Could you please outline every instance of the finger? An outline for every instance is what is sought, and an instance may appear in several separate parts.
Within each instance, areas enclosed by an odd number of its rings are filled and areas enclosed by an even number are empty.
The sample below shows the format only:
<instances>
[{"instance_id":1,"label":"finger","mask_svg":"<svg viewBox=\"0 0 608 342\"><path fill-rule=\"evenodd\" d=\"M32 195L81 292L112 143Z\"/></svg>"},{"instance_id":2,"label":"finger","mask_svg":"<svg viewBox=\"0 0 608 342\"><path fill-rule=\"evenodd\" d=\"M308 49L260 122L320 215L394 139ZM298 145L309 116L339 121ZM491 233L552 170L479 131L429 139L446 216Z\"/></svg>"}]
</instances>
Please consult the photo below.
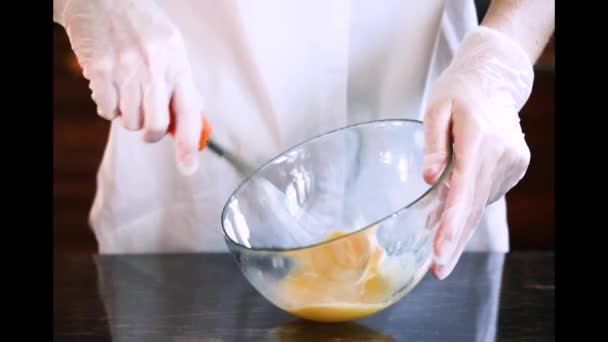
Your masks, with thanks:
<instances>
[{"instance_id":1,"label":"finger","mask_svg":"<svg viewBox=\"0 0 608 342\"><path fill-rule=\"evenodd\" d=\"M160 80L153 80L148 87L144 90L143 97L144 128L143 137L144 141L149 142L158 142L166 133L168 128L170 115L169 112L169 98L168 89L165 83Z\"/></svg>"},{"instance_id":2,"label":"finger","mask_svg":"<svg viewBox=\"0 0 608 342\"><path fill-rule=\"evenodd\" d=\"M92 92L91 97L97 105L97 114L101 117L107 120L112 120L119 115L118 104L118 94L116 86L107 77L98 77L91 79L89 86Z\"/></svg>"},{"instance_id":3,"label":"finger","mask_svg":"<svg viewBox=\"0 0 608 342\"><path fill-rule=\"evenodd\" d=\"M175 125L176 155L177 163L180 170L184 175L191 175L198 169L198 148L202 126L202 105L197 91L190 77L186 77L178 79L171 101L171 105L174 112Z\"/></svg>"},{"instance_id":4,"label":"finger","mask_svg":"<svg viewBox=\"0 0 608 342\"><path fill-rule=\"evenodd\" d=\"M452 109L451 101L447 100L439 100L431 103L425 114L424 121L424 132L425 140L424 147L423 176L425 181L430 184L436 182L439 177L441 172L447 164L449 154L451 113Z\"/></svg>"},{"instance_id":5,"label":"finger","mask_svg":"<svg viewBox=\"0 0 608 342\"><path fill-rule=\"evenodd\" d=\"M437 202L437 204L429 213L427 217L426 224L426 228L430 230L434 230L438 225L440 221L445 208L444 204L447 198L447 195L449 190L448 181L444 180L441 184L438 184L435 190L434 198L433 200Z\"/></svg>"},{"instance_id":6,"label":"finger","mask_svg":"<svg viewBox=\"0 0 608 342\"><path fill-rule=\"evenodd\" d=\"M435 237L434 244L435 263L444 265L451 261L452 256L456 250L460 235L465 226L469 216L471 208L475 208L474 203L477 181L479 162L476 156L478 149L478 144L466 137L461 138L459 135L455 135L455 153L454 168L450 177L449 184L449 188L445 202L445 208Z\"/></svg>"},{"instance_id":7,"label":"finger","mask_svg":"<svg viewBox=\"0 0 608 342\"><path fill-rule=\"evenodd\" d=\"M431 211L427 217L426 222L426 226L424 227L430 230L431 230L440 222L441 214L442 212L440 207L437 207L437 208Z\"/></svg>"},{"instance_id":8,"label":"finger","mask_svg":"<svg viewBox=\"0 0 608 342\"><path fill-rule=\"evenodd\" d=\"M478 214L472 214L468 219L465 225L462 230L459 238L456 244L456 248L453 254L449 257L447 265L435 264L433 265L432 270L433 274L439 279L444 279L451 274L462 255L464 251L466 245L473 233L475 227L478 223L480 215ZM479 208L474 211L483 211Z\"/></svg>"},{"instance_id":9,"label":"finger","mask_svg":"<svg viewBox=\"0 0 608 342\"><path fill-rule=\"evenodd\" d=\"M135 77L130 77L122 83L119 90L120 94L119 106L120 114L120 120L124 127L129 130L138 130L142 128L143 122L141 102L142 98L141 89L139 83L135 81Z\"/></svg>"},{"instance_id":10,"label":"finger","mask_svg":"<svg viewBox=\"0 0 608 342\"><path fill-rule=\"evenodd\" d=\"M452 272L460 258L464 250L465 245L467 240L468 242L469 235L465 234L462 234L461 238L457 245L457 249L455 251L454 255L450 258L448 263L446 265L436 264L438 263L433 264L432 268L432 272L435 277L442 280L448 277Z\"/></svg>"},{"instance_id":11,"label":"finger","mask_svg":"<svg viewBox=\"0 0 608 342\"><path fill-rule=\"evenodd\" d=\"M447 259L447 263L441 264L437 263L433 265L433 273L440 279L444 279L452 272L460 258L470 238L478 225L484 211L490 187L490 174L492 174L489 164L477 169L485 172L477 172L474 179L476 184L475 191L471 193L472 199L469 207L466 221L463 227L461 228L455 250Z\"/></svg>"},{"instance_id":12,"label":"finger","mask_svg":"<svg viewBox=\"0 0 608 342\"><path fill-rule=\"evenodd\" d=\"M459 250L465 247L461 244L463 234L467 240L472 230L471 225L472 220L478 219L479 208L484 206L483 196L487 196L488 184L489 165L482 165L480 149L481 141L480 137L471 130L466 128L472 123L465 121L454 123L454 169L450 179L450 186L445 205L446 209L442 218L435 238L434 247L435 258L433 267L434 273L438 278L445 277L451 272L450 265L458 260ZM440 266L447 266L447 268L439 267Z\"/></svg>"},{"instance_id":13,"label":"finger","mask_svg":"<svg viewBox=\"0 0 608 342\"><path fill-rule=\"evenodd\" d=\"M434 255L434 263L444 265L448 263L457 246L456 244L459 239L459 235L467 219L467 206L470 201L468 199L468 191L465 187L462 174L455 170L451 178L451 187L446 200L445 208L442 214L437 231L435 235L433 247Z\"/></svg>"}]
</instances>

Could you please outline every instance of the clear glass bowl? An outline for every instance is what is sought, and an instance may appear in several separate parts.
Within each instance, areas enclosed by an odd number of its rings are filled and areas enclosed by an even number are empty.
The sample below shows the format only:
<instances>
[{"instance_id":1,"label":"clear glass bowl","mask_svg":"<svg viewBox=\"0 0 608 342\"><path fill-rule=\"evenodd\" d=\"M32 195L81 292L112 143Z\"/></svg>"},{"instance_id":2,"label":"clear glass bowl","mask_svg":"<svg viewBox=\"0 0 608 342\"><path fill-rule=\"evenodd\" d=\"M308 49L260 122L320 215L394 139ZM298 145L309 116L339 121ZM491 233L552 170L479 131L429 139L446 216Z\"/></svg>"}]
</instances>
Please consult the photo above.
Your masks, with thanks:
<instances>
[{"instance_id":1,"label":"clear glass bowl","mask_svg":"<svg viewBox=\"0 0 608 342\"><path fill-rule=\"evenodd\" d=\"M349 321L373 314L395 303L411 290L428 271L432 258L433 237L442 211L446 188L443 181L452 166L452 157L436 184L430 185L423 180L423 126L421 121L395 119L376 121L353 125L324 134L293 147L264 165L238 187L226 203L222 215L222 226L226 243L246 278L262 295L279 308L303 319L327 322Z\"/></svg>"}]
</instances>

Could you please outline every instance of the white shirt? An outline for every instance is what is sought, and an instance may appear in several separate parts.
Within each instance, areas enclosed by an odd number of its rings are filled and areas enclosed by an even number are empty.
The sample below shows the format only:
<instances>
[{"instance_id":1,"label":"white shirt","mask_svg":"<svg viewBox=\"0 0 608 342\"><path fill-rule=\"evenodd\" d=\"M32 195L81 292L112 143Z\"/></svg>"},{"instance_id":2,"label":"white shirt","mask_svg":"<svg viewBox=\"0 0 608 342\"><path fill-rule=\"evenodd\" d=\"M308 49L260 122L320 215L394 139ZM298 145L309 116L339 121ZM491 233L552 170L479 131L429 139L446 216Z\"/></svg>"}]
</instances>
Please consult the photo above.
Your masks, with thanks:
<instances>
[{"instance_id":1,"label":"white shirt","mask_svg":"<svg viewBox=\"0 0 608 342\"><path fill-rule=\"evenodd\" d=\"M214 138L230 150L256 164L260 164L289 147L318 134L353 123L383 118L422 118L425 97L432 82L448 64L464 35L478 25L474 2L470 0L384 0L381 5L373 1L323 0L294 1L272 0L230 0L220 1L158 0L184 36L196 83L204 102L205 113L212 125ZM98 189L89 220L99 243L100 253L146 253L216 251L225 250L220 221L222 207L240 180L239 175L223 160L208 151L200 153L200 168L194 176L184 178L175 166L174 141L168 138L156 144L143 144L140 133L127 131L114 122L98 175ZM508 237L505 203L503 199L488 207L474 235L466 250L508 251Z\"/></svg>"}]
</instances>

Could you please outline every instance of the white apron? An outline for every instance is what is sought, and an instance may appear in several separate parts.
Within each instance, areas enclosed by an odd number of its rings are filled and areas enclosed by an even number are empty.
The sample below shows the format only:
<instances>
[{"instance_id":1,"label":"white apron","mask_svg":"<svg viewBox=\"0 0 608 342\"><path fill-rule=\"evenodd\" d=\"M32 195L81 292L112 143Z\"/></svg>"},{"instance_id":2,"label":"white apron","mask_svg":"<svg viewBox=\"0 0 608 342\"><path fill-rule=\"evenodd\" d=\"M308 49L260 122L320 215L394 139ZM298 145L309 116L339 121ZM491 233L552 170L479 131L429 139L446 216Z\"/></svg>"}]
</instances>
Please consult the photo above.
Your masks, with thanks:
<instances>
[{"instance_id":1,"label":"white apron","mask_svg":"<svg viewBox=\"0 0 608 342\"><path fill-rule=\"evenodd\" d=\"M349 124L383 118L422 118L424 98L432 82L448 64L465 33L477 26L477 18L473 0L405 0L384 0L381 5L373 1L321 0L294 1L274 0L157 0L184 35L196 83L204 102L205 113L212 124L214 139L254 164L260 164L289 147L320 133ZM241 179L225 161L208 151L200 153L200 168L194 176L182 177L175 165L174 141L168 137L155 144L142 144L141 133L127 131L113 122L97 180L97 191L90 217L90 223L98 241L100 253L153 253L219 251L225 250L220 221L222 207ZM503 199L488 208L466 250L508 251L508 237L505 203Z\"/></svg>"}]
</instances>

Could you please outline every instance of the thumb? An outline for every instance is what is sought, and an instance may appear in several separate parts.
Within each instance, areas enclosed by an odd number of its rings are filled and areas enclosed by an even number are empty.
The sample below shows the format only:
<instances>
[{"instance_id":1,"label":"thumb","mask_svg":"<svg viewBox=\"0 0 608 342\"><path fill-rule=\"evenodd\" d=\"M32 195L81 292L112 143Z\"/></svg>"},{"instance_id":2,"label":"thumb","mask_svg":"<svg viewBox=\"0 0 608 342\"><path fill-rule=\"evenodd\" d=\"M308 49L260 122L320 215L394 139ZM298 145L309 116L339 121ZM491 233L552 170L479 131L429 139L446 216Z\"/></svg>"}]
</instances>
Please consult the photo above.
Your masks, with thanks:
<instances>
[{"instance_id":1,"label":"thumb","mask_svg":"<svg viewBox=\"0 0 608 342\"><path fill-rule=\"evenodd\" d=\"M444 101L434 101L429 105L425 115L423 124L424 128L424 148L423 171L423 177L426 182L430 184L436 182L447 164L449 155L450 133L450 128L452 105L451 101L448 100Z\"/></svg>"},{"instance_id":2,"label":"thumb","mask_svg":"<svg viewBox=\"0 0 608 342\"><path fill-rule=\"evenodd\" d=\"M194 174L198 167L198 155L201 130L203 123L202 112L202 108L199 97L194 90L194 86L190 78L188 77L177 82L172 101L172 106L175 113L174 121L175 123L176 157L179 169L182 174L188 176ZM174 126L169 126L170 133Z\"/></svg>"}]
</instances>

